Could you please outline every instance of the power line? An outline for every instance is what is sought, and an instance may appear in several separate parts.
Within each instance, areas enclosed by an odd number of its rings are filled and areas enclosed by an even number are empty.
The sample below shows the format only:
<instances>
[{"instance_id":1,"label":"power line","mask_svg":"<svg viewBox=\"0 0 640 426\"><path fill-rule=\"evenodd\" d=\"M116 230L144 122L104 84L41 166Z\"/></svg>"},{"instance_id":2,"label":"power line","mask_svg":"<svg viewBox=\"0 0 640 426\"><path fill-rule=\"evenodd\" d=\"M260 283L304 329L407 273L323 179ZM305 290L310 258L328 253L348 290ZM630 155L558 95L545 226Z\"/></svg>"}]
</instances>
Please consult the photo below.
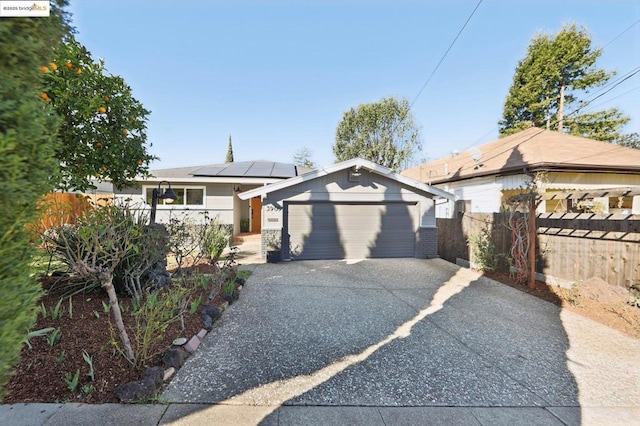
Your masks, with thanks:
<instances>
[{"instance_id":1,"label":"power line","mask_svg":"<svg viewBox=\"0 0 640 426\"><path fill-rule=\"evenodd\" d=\"M611 44L621 37L624 34L640 22L640 20L637 20L632 24L620 33L613 39L610 41L605 45L601 48L603 49Z\"/></svg>"},{"instance_id":2,"label":"power line","mask_svg":"<svg viewBox=\"0 0 640 426\"><path fill-rule=\"evenodd\" d=\"M578 112L590 104L597 99L603 96L611 91L621 84L640 72L640 66L621 77L614 83L605 91L599 94L592 99L583 103L577 108L573 111L567 115L567 117Z\"/></svg>"},{"instance_id":3,"label":"power line","mask_svg":"<svg viewBox=\"0 0 640 426\"><path fill-rule=\"evenodd\" d=\"M640 86L638 86L612 98L610 98L606 100L601 103L597 104L586 110L584 112L592 111L594 109L604 105L614 100L627 95L628 94L636 90L640 89Z\"/></svg>"},{"instance_id":4,"label":"power line","mask_svg":"<svg viewBox=\"0 0 640 426\"><path fill-rule=\"evenodd\" d=\"M479 1L465 22L458 32L456 36L451 43L427 79L411 103L408 109L410 110L413 106L424 90L435 74L462 33L481 4L483 0L479 0Z\"/></svg>"}]
</instances>

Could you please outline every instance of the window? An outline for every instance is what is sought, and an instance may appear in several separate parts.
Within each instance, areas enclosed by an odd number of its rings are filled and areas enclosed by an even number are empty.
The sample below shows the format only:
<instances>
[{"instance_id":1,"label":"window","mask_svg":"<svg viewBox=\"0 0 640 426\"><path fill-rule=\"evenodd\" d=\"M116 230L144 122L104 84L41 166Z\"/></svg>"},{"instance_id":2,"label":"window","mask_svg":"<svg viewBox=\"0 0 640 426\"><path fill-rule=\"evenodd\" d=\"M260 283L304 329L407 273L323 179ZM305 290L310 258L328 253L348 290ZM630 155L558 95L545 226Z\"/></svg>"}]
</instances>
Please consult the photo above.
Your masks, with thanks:
<instances>
[{"instance_id":1,"label":"window","mask_svg":"<svg viewBox=\"0 0 640 426\"><path fill-rule=\"evenodd\" d=\"M204 194L205 190L204 187L176 187L172 186L172 189L179 198L172 203L170 203L163 199L158 199L158 206L164 205L181 206L204 206ZM147 187L145 190L145 202L151 206L152 202L153 187ZM166 188L162 186L161 190L164 191Z\"/></svg>"},{"instance_id":2,"label":"window","mask_svg":"<svg viewBox=\"0 0 640 426\"><path fill-rule=\"evenodd\" d=\"M619 197L609 197L609 208L612 210L631 210L633 203L633 196L623 196Z\"/></svg>"}]
</instances>

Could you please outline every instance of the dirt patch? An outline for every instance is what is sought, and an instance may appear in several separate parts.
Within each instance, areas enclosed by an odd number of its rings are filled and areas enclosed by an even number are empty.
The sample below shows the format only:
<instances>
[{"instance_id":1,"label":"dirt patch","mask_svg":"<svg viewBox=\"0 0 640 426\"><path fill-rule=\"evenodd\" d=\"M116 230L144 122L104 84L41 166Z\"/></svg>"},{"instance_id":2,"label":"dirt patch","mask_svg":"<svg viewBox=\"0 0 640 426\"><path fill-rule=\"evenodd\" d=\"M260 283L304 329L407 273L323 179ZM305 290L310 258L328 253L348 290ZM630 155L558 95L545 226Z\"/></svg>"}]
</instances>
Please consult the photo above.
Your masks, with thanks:
<instances>
[{"instance_id":1,"label":"dirt patch","mask_svg":"<svg viewBox=\"0 0 640 426\"><path fill-rule=\"evenodd\" d=\"M525 285L517 284L510 274L503 272L486 272L484 275L495 280L584 316L624 333L635 338L640 338L640 309L627 303L631 299L631 295L624 289L612 286L602 280L595 278L589 280L571 289L550 285L540 281L536 281L535 289L530 289Z\"/></svg>"}]
</instances>

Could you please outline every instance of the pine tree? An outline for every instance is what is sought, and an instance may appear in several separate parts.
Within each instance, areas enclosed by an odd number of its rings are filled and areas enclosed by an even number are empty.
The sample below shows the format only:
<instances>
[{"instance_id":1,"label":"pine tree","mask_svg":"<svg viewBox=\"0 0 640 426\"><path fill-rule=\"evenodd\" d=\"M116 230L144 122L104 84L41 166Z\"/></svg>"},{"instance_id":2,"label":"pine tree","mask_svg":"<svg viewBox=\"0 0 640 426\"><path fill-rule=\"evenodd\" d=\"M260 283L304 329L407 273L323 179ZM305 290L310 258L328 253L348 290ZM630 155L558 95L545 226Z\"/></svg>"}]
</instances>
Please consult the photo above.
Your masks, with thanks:
<instances>
[{"instance_id":1,"label":"pine tree","mask_svg":"<svg viewBox=\"0 0 640 426\"><path fill-rule=\"evenodd\" d=\"M525 58L520 61L516 69L511 88L505 102L503 116L499 123L501 136L512 134L532 126L544 128L549 124L550 129L599 140L615 143L621 142L625 137L619 132L630 119L615 108L601 111L579 114L571 112L576 111L590 89L601 86L615 74L596 67L596 61L602 53L602 49L592 48L591 39L585 28L572 24L563 26L560 32L554 35L540 34L536 35L529 46Z\"/></svg>"},{"instance_id":2,"label":"pine tree","mask_svg":"<svg viewBox=\"0 0 640 426\"><path fill-rule=\"evenodd\" d=\"M227 163L231 163L234 162L234 157L232 143L232 139L230 134L229 138L228 145L225 162Z\"/></svg>"}]
</instances>

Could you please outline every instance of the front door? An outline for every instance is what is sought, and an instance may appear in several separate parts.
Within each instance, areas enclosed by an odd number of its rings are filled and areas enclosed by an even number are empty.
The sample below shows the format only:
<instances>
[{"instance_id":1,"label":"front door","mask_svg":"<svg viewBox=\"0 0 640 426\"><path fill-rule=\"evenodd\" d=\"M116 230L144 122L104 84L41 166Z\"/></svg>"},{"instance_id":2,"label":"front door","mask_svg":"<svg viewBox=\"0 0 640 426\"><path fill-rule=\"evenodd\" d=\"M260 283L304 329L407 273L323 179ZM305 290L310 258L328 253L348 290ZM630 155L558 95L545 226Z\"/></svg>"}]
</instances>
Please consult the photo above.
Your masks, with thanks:
<instances>
[{"instance_id":1,"label":"front door","mask_svg":"<svg viewBox=\"0 0 640 426\"><path fill-rule=\"evenodd\" d=\"M261 212L262 210L261 197L255 197L250 200L251 220L251 233L261 233Z\"/></svg>"}]
</instances>

